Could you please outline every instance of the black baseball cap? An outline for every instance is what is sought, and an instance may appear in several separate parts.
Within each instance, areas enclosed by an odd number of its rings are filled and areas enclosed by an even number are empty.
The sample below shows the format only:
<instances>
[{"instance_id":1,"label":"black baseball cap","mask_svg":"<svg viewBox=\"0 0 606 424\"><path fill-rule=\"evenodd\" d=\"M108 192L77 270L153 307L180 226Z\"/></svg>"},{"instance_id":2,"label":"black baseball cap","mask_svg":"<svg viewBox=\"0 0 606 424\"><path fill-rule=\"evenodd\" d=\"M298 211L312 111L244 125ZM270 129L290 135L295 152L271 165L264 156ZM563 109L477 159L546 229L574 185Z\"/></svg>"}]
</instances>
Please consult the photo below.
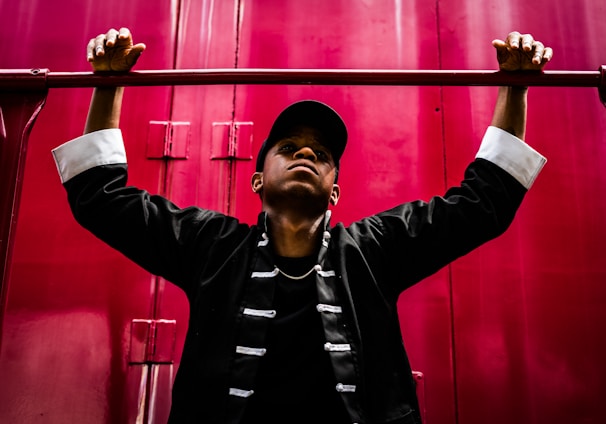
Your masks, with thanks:
<instances>
[{"instance_id":1,"label":"black baseball cap","mask_svg":"<svg viewBox=\"0 0 606 424\"><path fill-rule=\"evenodd\" d=\"M339 168L339 163L347 142L347 129L342 119L334 109L324 103L313 100L303 100L292 104L283 110L278 116L274 122L267 138L263 143L258 154L256 164L256 171L260 173L263 169L265 158L268 152L274 144L287 134L289 130L298 125L305 125L319 130L323 136L321 142L330 150L337 169Z\"/></svg>"}]
</instances>

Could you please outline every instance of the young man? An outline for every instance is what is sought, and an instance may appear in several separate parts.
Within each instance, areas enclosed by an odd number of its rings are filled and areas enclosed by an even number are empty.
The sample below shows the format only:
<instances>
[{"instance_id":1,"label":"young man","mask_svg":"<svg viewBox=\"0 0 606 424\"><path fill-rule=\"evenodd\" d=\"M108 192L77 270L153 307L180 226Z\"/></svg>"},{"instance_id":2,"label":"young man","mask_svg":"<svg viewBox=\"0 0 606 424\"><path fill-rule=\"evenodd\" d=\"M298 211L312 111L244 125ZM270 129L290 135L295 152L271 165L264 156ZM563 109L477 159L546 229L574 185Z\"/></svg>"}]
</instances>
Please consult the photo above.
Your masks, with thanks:
<instances>
[{"instance_id":1,"label":"young man","mask_svg":"<svg viewBox=\"0 0 606 424\"><path fill-rule=\"evenodd\" d=\"M340 192L336 183L340 159L347 141L347 128L337 113L325 104L308 100L290 105L277 117L260 152L251 187L263 200L257 226L247 226L223 214L199 208L181 209L166 199L127 185L125 150L118 127L123 88L95 88L84 135L61 146L53 151L75 218L87 229L152 273L162 276L184 290L192 307L185 347L173 390L170 423L420 423L420 418L411 370L401 337L396 305L400 292L506 230L523 198L546 160L523 142L526 120L526 87L500 87L493 119L475 159L467 169L462 184L431 200L406 203L349 225L330 226L329 205L337 205ZM88 45L88 59L96 71L129 71L146 46L132 43L131 32L124 28L96 36ZM553 53L530 35L512 32L505 41L493 40L501 70L541 70Z\"/></svg>"}]
</instances>

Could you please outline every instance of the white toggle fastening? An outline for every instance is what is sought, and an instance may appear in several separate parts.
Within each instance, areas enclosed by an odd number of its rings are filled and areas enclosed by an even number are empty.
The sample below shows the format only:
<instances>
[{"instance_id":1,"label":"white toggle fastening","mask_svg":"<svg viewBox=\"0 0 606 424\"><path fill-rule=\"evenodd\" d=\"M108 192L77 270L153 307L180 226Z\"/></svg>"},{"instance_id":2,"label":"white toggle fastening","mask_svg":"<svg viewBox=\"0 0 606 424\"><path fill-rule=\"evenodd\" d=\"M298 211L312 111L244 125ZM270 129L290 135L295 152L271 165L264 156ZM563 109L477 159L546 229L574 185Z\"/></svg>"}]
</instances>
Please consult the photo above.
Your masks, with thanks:
<instances>
[{"instance_id":1,"label":"white toggle fastening","mask_svg":"<svg viewBox=\"0 0 606 424\"><path fill-rule=\"evenodd\" d=\"M325 231L324 230L323 235L322 243L324 247L328 248L328 245L331 238L331 235L329 231Z\"/></svg>"},{"instance_id":2,"label":"white toggle fastening","mask_svg":"<svg viewBox=\"0 0 606 424\"><path fill-rule=\"evenodd\" d=\"M350 344L335 344L328 342L324 344L324 349L325 351L336 352L350 351L352 349L351 348Z\"/></svg>"},{"instance_id":3,"label":"white toggle fastening","mask_svg":"<svg viewBox=\"0 0 606 424\"><path fill-rule=\"evenodd\" d=\"M279 274L279 269L275 267L273 271L265 272L254 272L251 274L251 278L272 278Z\"/></svg>"},{"instance_id":4,"label":"white toggle fastening","mask_svg":"<svg viewBox=\"0 0 606 424\"><path fill-rule=\"evenodd\" d=\"M245 308L243 312L244 315L248 315L252 316L268 318L274 318L276 315L276 310L264 310L248 308Z\"/></svg>"},{"instance_id":5,"label":"white toggle fastening","mask_svg":"<svg viewBox=\"0 0 606 424\"><path fill-rule=\"evenodd\" d=\"M316 306L317 312L321 312L342 313L342 307L333 305L323 304L319 304Z\"/></svg>"},{"instance_id":6,"label":"white toggle fastening","mask_svg":"<svg viewBox=\"0 0 606 424\"><path fill-rule=\"evenodd\" d=\"M259 241L258 244L259 247L263 246L267 246L269 242L269 240L267 235L264 231L264 233L262 233L262 240Z\"/></svg>"},{"instance_id":7,"label":"white toggle fastening","mask_svg":"<svg viewBox=\"0 0 606 424\"><path fill-rule=\"evenodd\" d=\"M318 275L322 277L333 277L336 275L335 271L331 270L329 271L318 271Z\"/></svg>"},{"instance_id":8,"label":"white toggle fastening","mask_svg":"<svg viewBox=\"0 0 606 424\"><path fill-rule=\"evenodd\" d=\"M346 392L355 392L356 390L356 385L350 385L339 383L336 386L336 390L341 393Z\"/></svg>"},{"instance_id":9,"label":"white toggle fastening","mask_svg":"<svg viewBox=\"0 0 606 424\"><path fill-rule=\"evenodd\" d=\"M243 346L236 346L236 352L241 354L257 356L263 356L267 353L267 349L263 348L255 348Z\"/></svg>"},{"instance_id":10,"label":"white toggle fastening","mask_svg":"<svg viewBox=\"0 0 606 424\"><path fill-rule=\"evenodd\" d=\"M229 391L229 395L246 398L252 395L255 392L252 390L246 390L235 388L230 388Z\"/></svg>"}]
</instances>

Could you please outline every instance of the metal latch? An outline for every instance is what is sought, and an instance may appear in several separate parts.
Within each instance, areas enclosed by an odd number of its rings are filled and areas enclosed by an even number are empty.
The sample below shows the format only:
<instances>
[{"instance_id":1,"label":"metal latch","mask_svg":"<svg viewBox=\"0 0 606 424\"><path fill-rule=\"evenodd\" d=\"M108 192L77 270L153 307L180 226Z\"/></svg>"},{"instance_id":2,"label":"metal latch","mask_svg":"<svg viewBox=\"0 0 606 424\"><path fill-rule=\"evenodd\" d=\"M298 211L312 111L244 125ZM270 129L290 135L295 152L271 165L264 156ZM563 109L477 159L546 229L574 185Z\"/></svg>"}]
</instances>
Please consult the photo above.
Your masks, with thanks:
<instances>
[{"instance_id":1,"label":"metal latch","mask_svg":"<svg viewBox=\"0 0 606 424\"><path fill-rule=\"evenodd\" d=\"M176 336L176 320L171 320L161 319L157 320L147 319L134 319L131 323L131 331L129 361L130 364L169 364L174 362L174 351Z\"/></svg>"},{"instance_id":2,"label":"metal latch","mask_svg":"<svg viewBox=\"0 0 606 424\"><path fill-rule=\"evenodd\" d=\"M190 126L190 122L162 121L150 121L147 143L147 158L152 159L187 159L189 152Z\"/></svg>"},{"instance_id":3,"label":"metal latch","mask_svg":"<svg viewBox=\"0 0 606 424\"><path fill-rule=\"evenodd\" d=\"M415 385L418 402L422 422L426 422L426 404L425 399L424 374L419 371L412 371L413 379Z\"/></svg>"},{"instance_id":4,"label":"metal latch","mask_svg":"<svg viewBox=\"0 0 606 424\"><path fill-rule=\"evenodd\" d=\"M211 157L212 160L231 160L235 159L244 160L252 160L253 122L213 122L212 126Z\"/></svg>"}]
</instances>

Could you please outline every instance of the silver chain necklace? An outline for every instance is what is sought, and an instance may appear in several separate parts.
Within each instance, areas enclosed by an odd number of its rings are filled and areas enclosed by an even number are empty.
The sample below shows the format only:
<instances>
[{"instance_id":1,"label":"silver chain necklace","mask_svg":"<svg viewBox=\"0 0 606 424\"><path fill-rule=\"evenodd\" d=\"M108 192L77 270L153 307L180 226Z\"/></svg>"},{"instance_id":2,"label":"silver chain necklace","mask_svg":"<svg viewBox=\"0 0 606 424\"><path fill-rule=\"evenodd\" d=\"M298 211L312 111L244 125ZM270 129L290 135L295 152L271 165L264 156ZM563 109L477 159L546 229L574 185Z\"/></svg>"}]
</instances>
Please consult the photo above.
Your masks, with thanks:
<instances>
[{"instance_id":1,"label":"silver chain necklace","mask_svg":"<svg viewBox=\"0 0 606 424\"><path fill-rule=\"evenodd\" d=\"M304 274L299 276L293 276L286 273L276 266L275 269L281 274L289 279L294 280L301 280L305 278L310 275L313 271L319 271L322 269L320 265L319 264L315 264L311 269Z\"/></svg>"},{"instance_id":2,"label":"silver chain necklace","mask_svg":"<svg viewBox=\"0 0 606 424\"><path fill-rule=\"evenodd\" d=\"M322 266L317 262L310 270L303 274L299 276L294 276L287 273L280 269L278 266L274 265L274 275L278 274L278 273L291 280L295 280L295 281L304 279L310 275L314 271L318 272L322 270ZM322 244L327 248L331 237L330 232L326 229L323 234ZM331 211L327 210L325 214L325 222L328 223L331 215ZM261 234L264 241L266 245L268 241L267 230ZM265 229L267 229L267 215L265 215Z\"/></svg>"}]
</instances>

